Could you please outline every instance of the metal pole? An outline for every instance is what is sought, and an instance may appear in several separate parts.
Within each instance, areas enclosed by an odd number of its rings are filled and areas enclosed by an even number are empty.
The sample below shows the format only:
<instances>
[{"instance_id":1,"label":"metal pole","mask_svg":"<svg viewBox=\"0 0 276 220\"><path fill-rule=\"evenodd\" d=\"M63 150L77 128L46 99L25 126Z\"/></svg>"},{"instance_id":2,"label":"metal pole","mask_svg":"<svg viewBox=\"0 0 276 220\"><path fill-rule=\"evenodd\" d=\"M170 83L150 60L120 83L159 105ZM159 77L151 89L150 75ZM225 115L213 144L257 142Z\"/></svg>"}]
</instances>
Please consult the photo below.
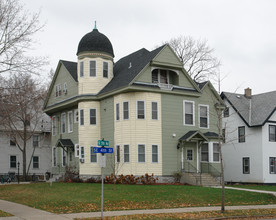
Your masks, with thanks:
<instances>
[{"instance_id":1,"label":"metal pole","mask_svg":"<svg viewBox=\"0 0 276 220\"><path fill-rule=\"evenodd\" d=\"M101 168L102 178L102 183L101 198L101 219L103 220L103 199L104 185L104 180L103 167Z\"/></svg>"}]
</instances>

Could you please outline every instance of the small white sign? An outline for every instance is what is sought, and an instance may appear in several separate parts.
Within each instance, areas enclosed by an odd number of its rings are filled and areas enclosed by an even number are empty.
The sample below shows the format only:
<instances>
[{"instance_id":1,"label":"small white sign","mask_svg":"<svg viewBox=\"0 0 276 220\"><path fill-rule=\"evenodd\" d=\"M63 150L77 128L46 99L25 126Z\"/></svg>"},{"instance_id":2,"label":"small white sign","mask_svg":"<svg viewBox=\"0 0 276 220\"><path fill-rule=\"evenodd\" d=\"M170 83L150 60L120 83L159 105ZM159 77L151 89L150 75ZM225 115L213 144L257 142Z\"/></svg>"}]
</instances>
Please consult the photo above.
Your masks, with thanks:
<instances>
[{"instance_id":1,"label":"small white sign","mask_svg":"<svg viewBox=\"0 0 276 220\"><path fill-rule=\"evenodd\" d=\"M106 156L104 155L100 155L99 164L99 165L101 168L105 168L106 166Z\"/></svg>"}]
</instances>

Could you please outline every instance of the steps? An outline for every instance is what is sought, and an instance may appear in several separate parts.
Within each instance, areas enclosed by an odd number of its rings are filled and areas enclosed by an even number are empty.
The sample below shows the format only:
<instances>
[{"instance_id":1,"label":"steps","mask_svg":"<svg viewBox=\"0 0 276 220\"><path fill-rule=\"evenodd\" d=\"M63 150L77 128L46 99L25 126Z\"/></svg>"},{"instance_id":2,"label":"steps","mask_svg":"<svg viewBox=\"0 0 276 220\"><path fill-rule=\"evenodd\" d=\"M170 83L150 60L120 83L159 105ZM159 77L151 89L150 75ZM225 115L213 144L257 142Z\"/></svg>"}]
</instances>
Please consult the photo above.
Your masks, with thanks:
<instances>
[{"instance_id":1,"label":"steps","mask_svg":"<svg viewBox=\"0 0 276 220\"><path fill-rule=\"evenodd\" d=\"M215 178L214 177L207 173L183 173L180 182L182 183L186 183L192 185L210 186L219 186L221 185L219 181Z\"/></svg>"}]
</instances>

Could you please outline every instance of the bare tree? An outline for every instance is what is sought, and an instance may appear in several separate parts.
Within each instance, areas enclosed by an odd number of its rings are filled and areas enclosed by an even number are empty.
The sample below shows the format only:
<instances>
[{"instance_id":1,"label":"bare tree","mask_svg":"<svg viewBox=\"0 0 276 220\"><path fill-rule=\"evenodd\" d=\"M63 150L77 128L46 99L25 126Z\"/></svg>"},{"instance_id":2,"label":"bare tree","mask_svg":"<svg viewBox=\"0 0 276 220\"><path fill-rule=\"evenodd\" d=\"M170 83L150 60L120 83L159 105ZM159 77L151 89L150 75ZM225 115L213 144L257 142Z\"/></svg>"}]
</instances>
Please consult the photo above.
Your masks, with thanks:
<instances>
[{"instance_id":1,"label":"bare tree","mask_svg":"<svg viewBox=\"0 0 276 220\"><path fill-rule=\"evenodd\" d=\"M31 49L31 47L34 43L32 38L34 34L41 30L41 28L44 26L39 24L39 13L35 13L31 15L23 9L23 7L18 0L0 0L0 74L8 71L12 72L17 71L31 73L38 73L38 69L45 63L45 58L39 57L30 57L26 56L26 52Z\"/></svg>"},{"instance_id":2,"label":"bare tree","mask_svg":"<svg viewBox=\"0 0 276 220\"><path fill-rule=\"evenodd\" d=\"M200 82L205 81L216 75L219 72L220 62L213 54L215 49L210 48L207 43L207 40L196 40L189 36L178 36L180 37L173 38L167 42L172 48L179 58L183 64L184 68L193 80Z\"/></svg>"},{"instance_id":3,"label":"bare tree","mask_svg":"<svg viewBox=\"0 0 276 220\"><path fill-rule=\"evenodd\" d=\"M42 105L46 92L39 87L32 78L30 74L14 74L8 79L2 82L3 85L1 90L0 97L0 123L2 128L5 132L13 141L22 153L23 176L25 179L28 173L26 157L28 148L27 147L27 143L33 136L37 131L40 124L40 126L44 123L41 121L43 117ZM35 149L31 149L33 154Z\"/></svg>"}]
</instances>

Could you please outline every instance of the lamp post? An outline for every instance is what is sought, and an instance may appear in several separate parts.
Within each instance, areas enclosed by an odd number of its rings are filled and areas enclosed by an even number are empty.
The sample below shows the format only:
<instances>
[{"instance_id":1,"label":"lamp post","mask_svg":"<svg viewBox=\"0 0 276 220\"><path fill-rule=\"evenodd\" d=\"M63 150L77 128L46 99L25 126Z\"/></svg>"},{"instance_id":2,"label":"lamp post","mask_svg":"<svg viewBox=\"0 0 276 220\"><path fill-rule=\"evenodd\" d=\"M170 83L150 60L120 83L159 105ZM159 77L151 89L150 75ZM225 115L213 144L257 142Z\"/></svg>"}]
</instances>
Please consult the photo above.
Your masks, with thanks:
<instances>
[{"instance_id":1,"label":"lamp post","mask_svg":"<svg viewBox=\"0 0 276 220\"><path fill-rule=\"evenodd\" d=\"M18 167L18 185L20 181L19 178L19 174L20 162L17 163Z\"/></svg>"}]
</instances>

